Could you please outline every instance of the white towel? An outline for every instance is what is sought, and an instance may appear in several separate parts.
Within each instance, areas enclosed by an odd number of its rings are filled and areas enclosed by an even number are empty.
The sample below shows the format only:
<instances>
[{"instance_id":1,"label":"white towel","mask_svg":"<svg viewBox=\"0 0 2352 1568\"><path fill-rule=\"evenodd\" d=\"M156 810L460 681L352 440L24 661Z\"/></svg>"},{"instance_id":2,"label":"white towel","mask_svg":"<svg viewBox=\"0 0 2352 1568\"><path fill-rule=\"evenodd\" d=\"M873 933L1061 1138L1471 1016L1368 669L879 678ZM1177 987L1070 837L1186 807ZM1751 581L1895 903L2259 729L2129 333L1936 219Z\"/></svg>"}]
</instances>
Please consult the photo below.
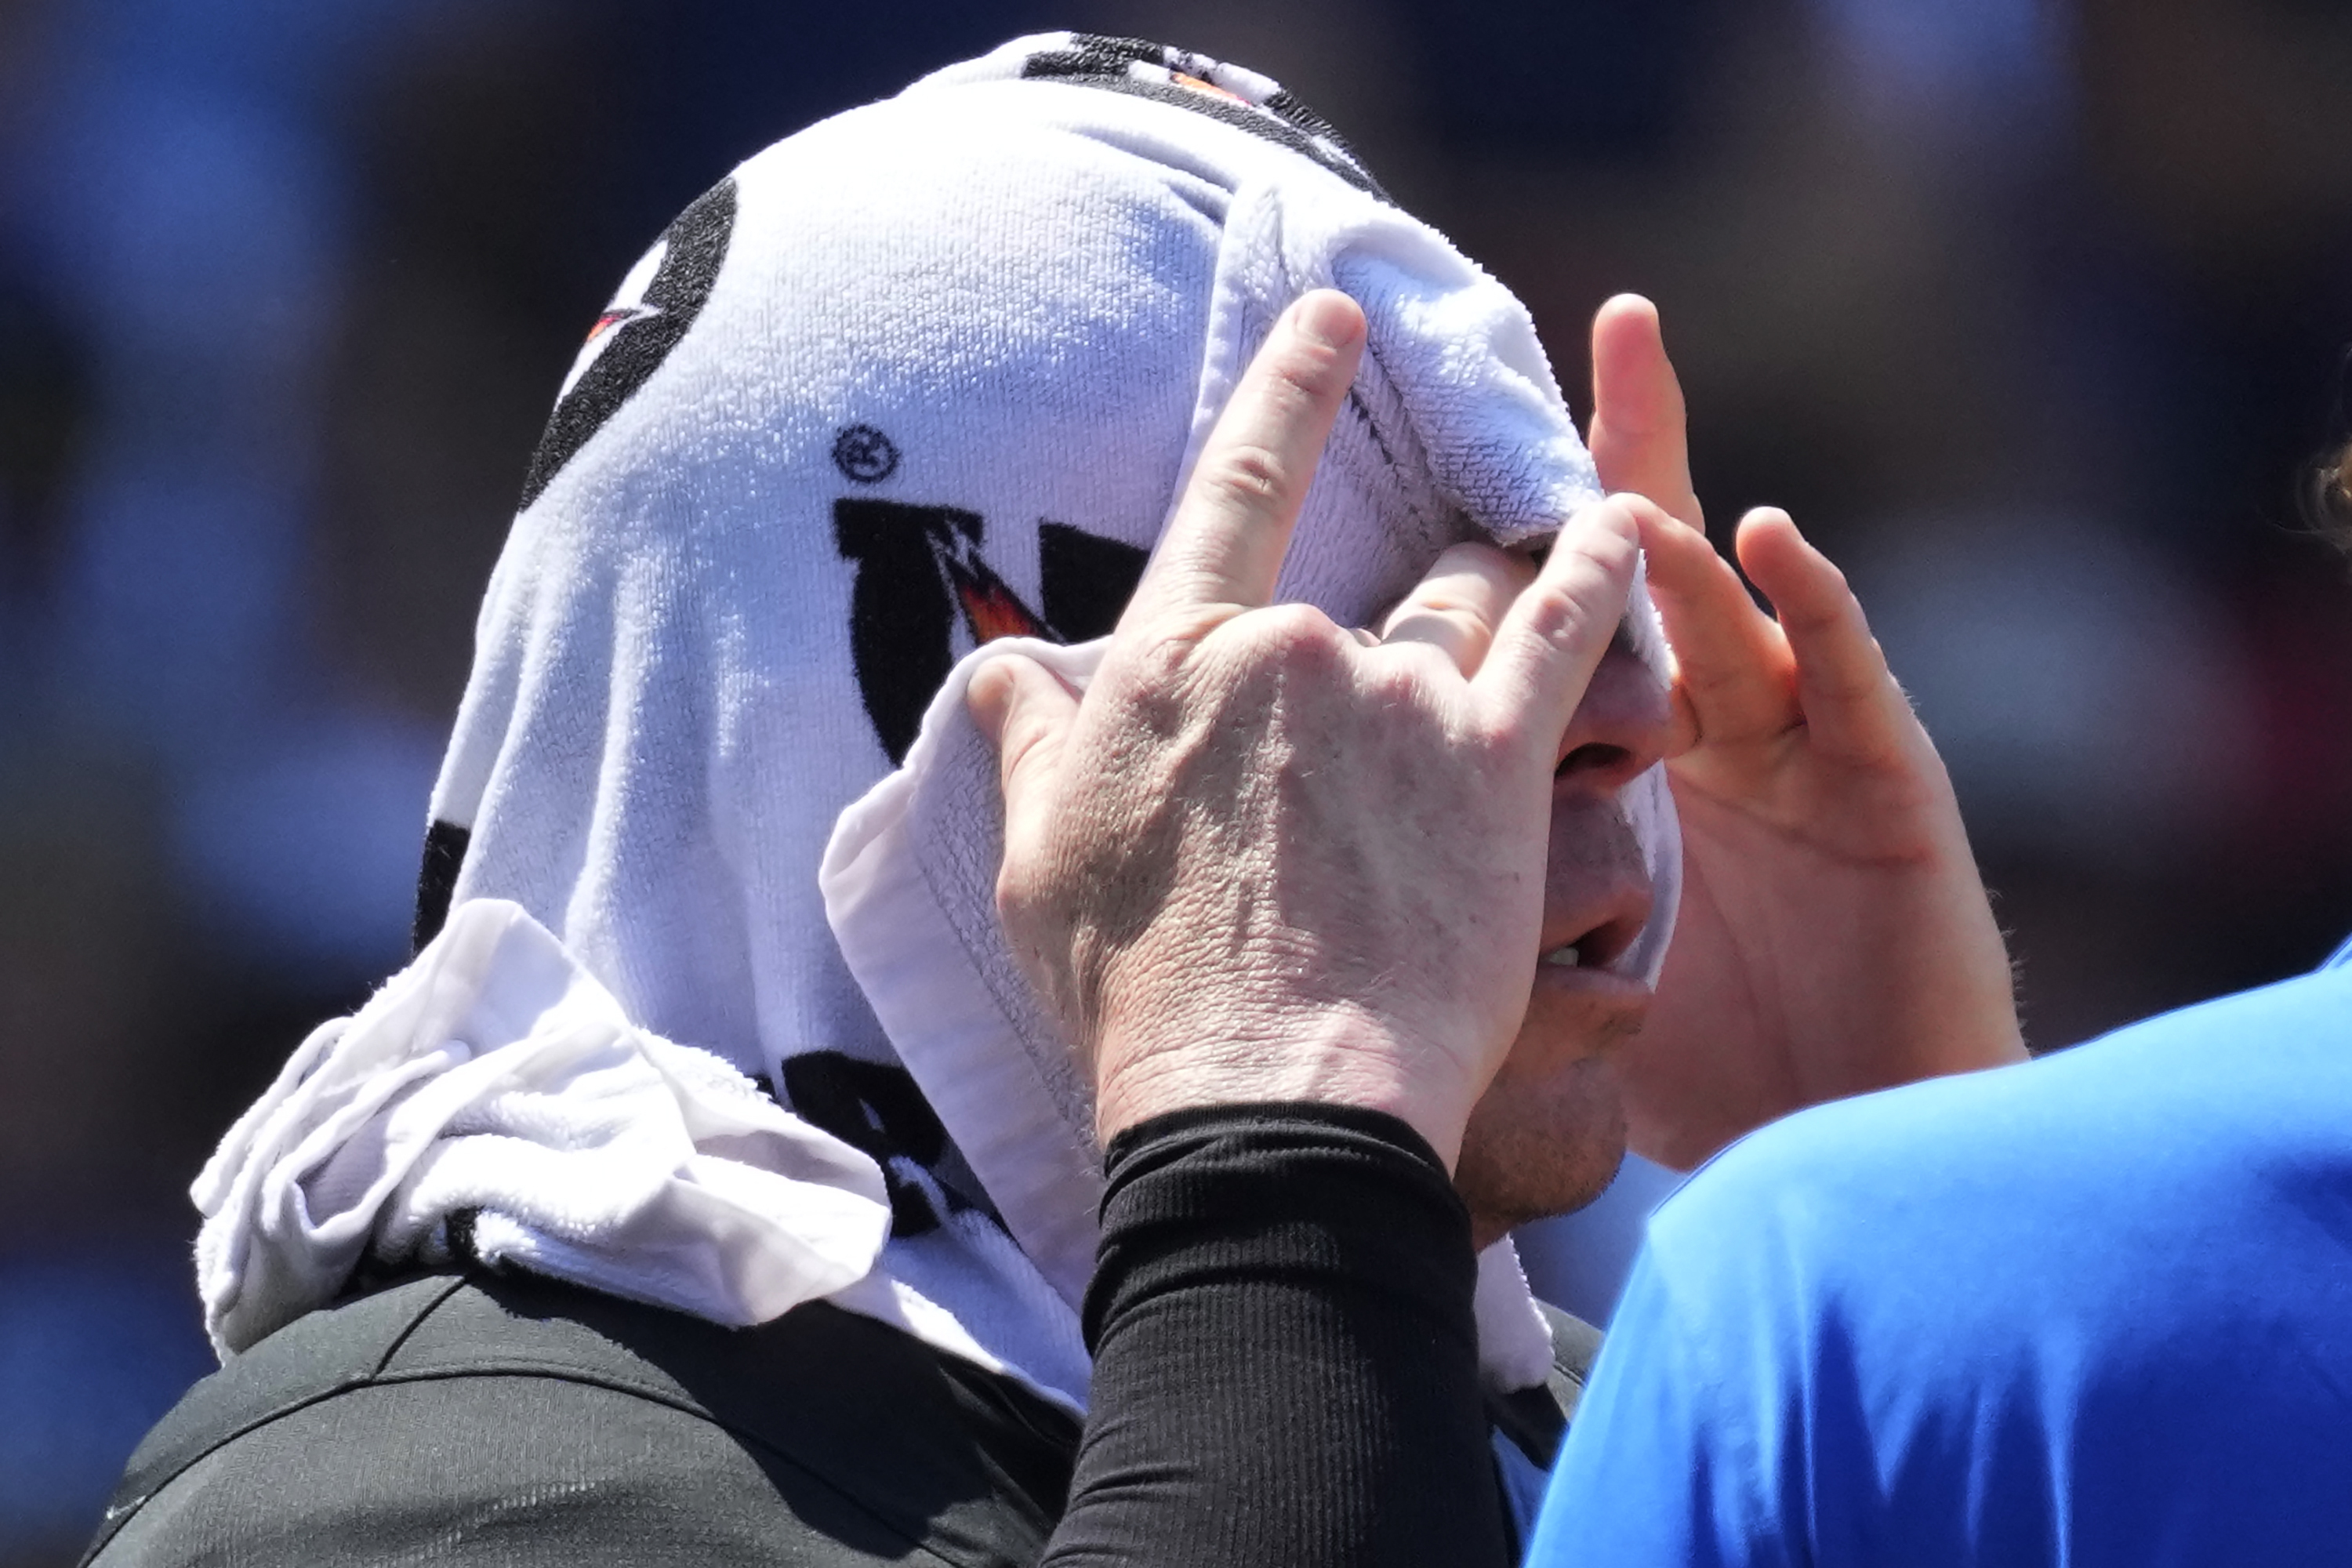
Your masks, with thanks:
<instances>
[{"instance_id":1,"label":"white towel","mask_svg":"<svg viewBox=\"0 0 2352 1568\"><path fill-rule=\"evenodd\" d=\"M471 931L481 900L509 900L551 932L651 1064L675 1041L710 1053L874 1164L893 1221L878 1265L852 1285L805 1261L797 1285L729 1293L729 1281L783 1279L733 1253L771 1245L760 1225L665 1236L677 1258L658 1278L552 1203L519 1150L505 1191L467 1190L473 1246L547 1273L736 1322L770 1315L795 1290L866 1310L1078 1404L1087 1371L1072 1304L1092 1247L1095 1159L1068 1068L1022 1023L1023 998L985 978L997 804L970 767L970 728L943 688L961 655L1005 633L1076 644L1109 629L1206 430L1279 310L1309 287L1343 287L1367 308L1370 350L1306 506L1278 592L1355 625L1373 619L1449 542L1538 535L1595 493L1592 472L1522 306L1440 236L1391 204L1328 128L1262 77L1155 46L1060 34L1024 39L771 147L693 205L627 277L566 381L480 616L476 663L434 801L419 932ZM362 1052L366 1015L312 1041L201 1183L208 1300L268 1300L257 1316L213 1315L225 1346L334 1290L362 1243L387 1265L453 1245L447 1219L376 1169L332 1227L284 1223L293 1153L344 1138L351 1170L369 1170L383 1118L345 1113L301 1074L457 1058L427 1027ZM919 879L952 866L954 897L895 905L908 932L948 924L957 942L862 950L854 974L828 927L816 872L836 817L905 758L923 771L923 715L967 763L911 862ZM770 1128L770 1142L649 1146L637 1193L719 1180L688 1160L733 1159L805 1184L824 1163ZM1673 910L1676 845L1661 779L1635 784L1659 903L1644 953L1661 952ZM1531 1315L1507 1255L1485 1268L1502 1283L1497 1381L1531 1382ZM797 1239L829 1266L856 1252L831 1220ZM874 1194L862 1173L814 1205L838 1217ZM1629 623L1646 655L1664 658L1645 601ZM471 1068L541 1037L526 1021ZM309 1114L302 1140L252 1133ZM386 990L405 995L442 947ZM844 830L872 832L872 802Z\"/></svg>"},{"instance_id":2,"label":"white towel","mask_svg":"<svg viewBox=\"0 0 2352 1568\"><path fill-rule=\"evenodd\" d=\"M199 1207L239 1221L205 1227L197 1264L209 1329L223 1352L251 1342L338 1289L365 1255L436 1264L465 1251L740 1325L856 1283L869 1272L888 1229L882 1176L869 1158L784 1110L724 1060L642 1031L546 930L513 903L484 899L461 907L437 939L356 1016L325 1024L300 1047L258 1104L236 1123L195 1184Z\"/></svg>"}]
</instances>

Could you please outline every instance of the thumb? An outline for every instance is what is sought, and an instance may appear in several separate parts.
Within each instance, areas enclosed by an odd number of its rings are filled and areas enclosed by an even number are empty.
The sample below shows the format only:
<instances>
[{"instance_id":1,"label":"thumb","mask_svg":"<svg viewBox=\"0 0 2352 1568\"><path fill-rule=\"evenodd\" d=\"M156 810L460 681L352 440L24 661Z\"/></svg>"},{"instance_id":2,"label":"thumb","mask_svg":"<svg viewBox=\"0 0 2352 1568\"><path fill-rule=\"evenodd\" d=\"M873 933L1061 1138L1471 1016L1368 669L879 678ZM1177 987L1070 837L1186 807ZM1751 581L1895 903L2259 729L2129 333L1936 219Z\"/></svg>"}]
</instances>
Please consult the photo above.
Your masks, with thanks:
<instances>
[{"instance_id":1,"label":"thumb","mask_svg":"<svg viewBox=\"0 0 2352 1568\"><path fill-rule=\"evenodd\" d=\"M1009 653L992 659L973 673L966 693L967 708L979 729L998 749L1008 832L1024 813L1024 803L1041 800L1055 773L1063 742L1077 711L1078 700L1054 674L1030 658Z\"/></svg>"}]
</instances>

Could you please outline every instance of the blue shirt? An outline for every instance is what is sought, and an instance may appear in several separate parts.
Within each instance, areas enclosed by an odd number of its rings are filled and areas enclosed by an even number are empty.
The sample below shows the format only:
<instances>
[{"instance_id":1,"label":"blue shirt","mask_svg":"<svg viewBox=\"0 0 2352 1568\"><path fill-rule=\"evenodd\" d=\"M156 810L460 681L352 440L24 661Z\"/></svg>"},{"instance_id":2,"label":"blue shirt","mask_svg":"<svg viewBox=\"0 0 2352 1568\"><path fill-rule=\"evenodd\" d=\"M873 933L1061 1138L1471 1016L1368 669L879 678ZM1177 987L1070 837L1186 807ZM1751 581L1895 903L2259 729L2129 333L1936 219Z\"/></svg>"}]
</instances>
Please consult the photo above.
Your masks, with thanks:
<instances>
[{"instance_id":1,"label":"blue shirt","mask_svg":"<svg viewBox=\"0 0 2352 1568\"><path fill-rule=\"evenodd\" d=\"M2040 1061L1826 1105L1772 1125L1724 1152L1657 1212L1553 1478L1528 1561L1531 1564L1986 1564L2352 1563L2352 971L2350 945L2315 974L2164 1016Z\"/></svg>"}]
</instances>

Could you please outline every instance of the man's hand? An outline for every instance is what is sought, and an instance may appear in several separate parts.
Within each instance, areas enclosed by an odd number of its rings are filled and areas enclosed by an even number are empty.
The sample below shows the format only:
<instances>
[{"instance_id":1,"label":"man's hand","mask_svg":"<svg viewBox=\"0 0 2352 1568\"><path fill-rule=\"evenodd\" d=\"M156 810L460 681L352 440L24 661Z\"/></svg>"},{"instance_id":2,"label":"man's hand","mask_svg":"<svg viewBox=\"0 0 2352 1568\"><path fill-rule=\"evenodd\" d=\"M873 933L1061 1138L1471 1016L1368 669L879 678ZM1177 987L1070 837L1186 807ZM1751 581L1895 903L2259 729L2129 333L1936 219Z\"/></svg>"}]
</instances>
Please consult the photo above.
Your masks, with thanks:
<instances>
[{"instance_id":1,"label":"man's hand","mask_svg":"<svg viewBox=\"0 0 2352 1568\"><path fill-rule=\"evenodd\" d=\"M1553 772L1565 729L1621 618L1636 557L1636 507L1604 502L1573 519L1534 582L1512 602L1475 661L1448 645L1442 623L1382 644L1300 605L1267 605L1294 521L1362 350L1363 316L1346 296L1319 290L1286 312L1219 421L1093 683L1080 700L1035 663L1008 657L985 667L971 687L973 713L1000 746L1007 818L999 909L1035 986L1095 1076L1101 1138L1159 1112L1204 1104L1305 1099L1381 1109L1412 1124L1452 1167L1467 1115L1518 1031L1535 974Z\"/></svg>"},{"instance_id":2,"label":"man's hand","mask_svg":"<svg viewBox=\"0 0 2352 1568\"><path fill-rule=\"evenodd\" d=\"M1641 1043L1619 1057L1633 1147L1685 1169L1755 1126L1804 1105L1913 1079L2022 1058L2008 963L1943 764L1889 672L1844 578L1778 510L1750 512L1736 534L1738 562L1778 614L1766 617L1706 539L1689 473L1682 396L1648 301L1627 296L1608 302L1594 322L1595 413L1590 443L1606 486L1644 493L1672 515L1643 519L1649 579L1675 654L1677 739L1669 773L1684 833L1685 878L1678 928Z\"/></svg>"}]
</instances>

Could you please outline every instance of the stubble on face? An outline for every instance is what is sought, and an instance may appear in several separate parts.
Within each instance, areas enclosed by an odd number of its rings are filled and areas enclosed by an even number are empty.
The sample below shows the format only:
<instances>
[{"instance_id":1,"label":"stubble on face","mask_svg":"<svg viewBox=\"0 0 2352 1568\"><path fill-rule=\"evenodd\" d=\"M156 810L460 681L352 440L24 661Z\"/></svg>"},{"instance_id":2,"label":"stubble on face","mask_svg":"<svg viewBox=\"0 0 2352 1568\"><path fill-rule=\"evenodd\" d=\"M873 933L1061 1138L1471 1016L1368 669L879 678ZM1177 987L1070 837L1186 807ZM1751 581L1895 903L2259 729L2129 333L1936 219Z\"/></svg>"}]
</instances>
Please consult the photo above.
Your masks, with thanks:
<instances>
[{"instance_id":1,"label":"stubble on face","mask_svg":"<svg viewBox=\"0 0 2352 1568\"><path fill-rule=\"evenodd\" d=\"M1474 1245L1481 1251L1521 1226L1581 1208L1601 1195L1613 1179L1626 1150L1627 1125L1616 1070L1601 1040L1592 1053L1563 1064L1530 1063L1516 1070L1508 1061L1471 1112L1454 1175L1454 1185L1470 1212ZM1619 1023L1605 1026L1612 1041L1630 1036L1639 1026Z\"/></svg>"},{"instance_id":2,"label":"stubble on face","mask_svg":"<svg viewBox=\"0 0 2352 1568\"><path fill-rule=\"evenodd\" d=\"M1596 986L1596 975L1539 967L1525 1018L1505 1062L1473 1110L1465 1131L1454 1184L1470 1210L1474 1240L1481 1250L1519 1226L1579 1209L1597 1198L1612 1180L1626 1149L1627 1121L1613 1054L1638 1032L1647 1010L1647 988L1623 982ZM1601 944L1622 952L1649 914L1648 879L1634 834L1614 797L1596 800L1564 784L1556 794L1547 870L1546 942L1573 940L1597 921L1613 918L1613 936Z\"/></svg>"}]
</instances>

